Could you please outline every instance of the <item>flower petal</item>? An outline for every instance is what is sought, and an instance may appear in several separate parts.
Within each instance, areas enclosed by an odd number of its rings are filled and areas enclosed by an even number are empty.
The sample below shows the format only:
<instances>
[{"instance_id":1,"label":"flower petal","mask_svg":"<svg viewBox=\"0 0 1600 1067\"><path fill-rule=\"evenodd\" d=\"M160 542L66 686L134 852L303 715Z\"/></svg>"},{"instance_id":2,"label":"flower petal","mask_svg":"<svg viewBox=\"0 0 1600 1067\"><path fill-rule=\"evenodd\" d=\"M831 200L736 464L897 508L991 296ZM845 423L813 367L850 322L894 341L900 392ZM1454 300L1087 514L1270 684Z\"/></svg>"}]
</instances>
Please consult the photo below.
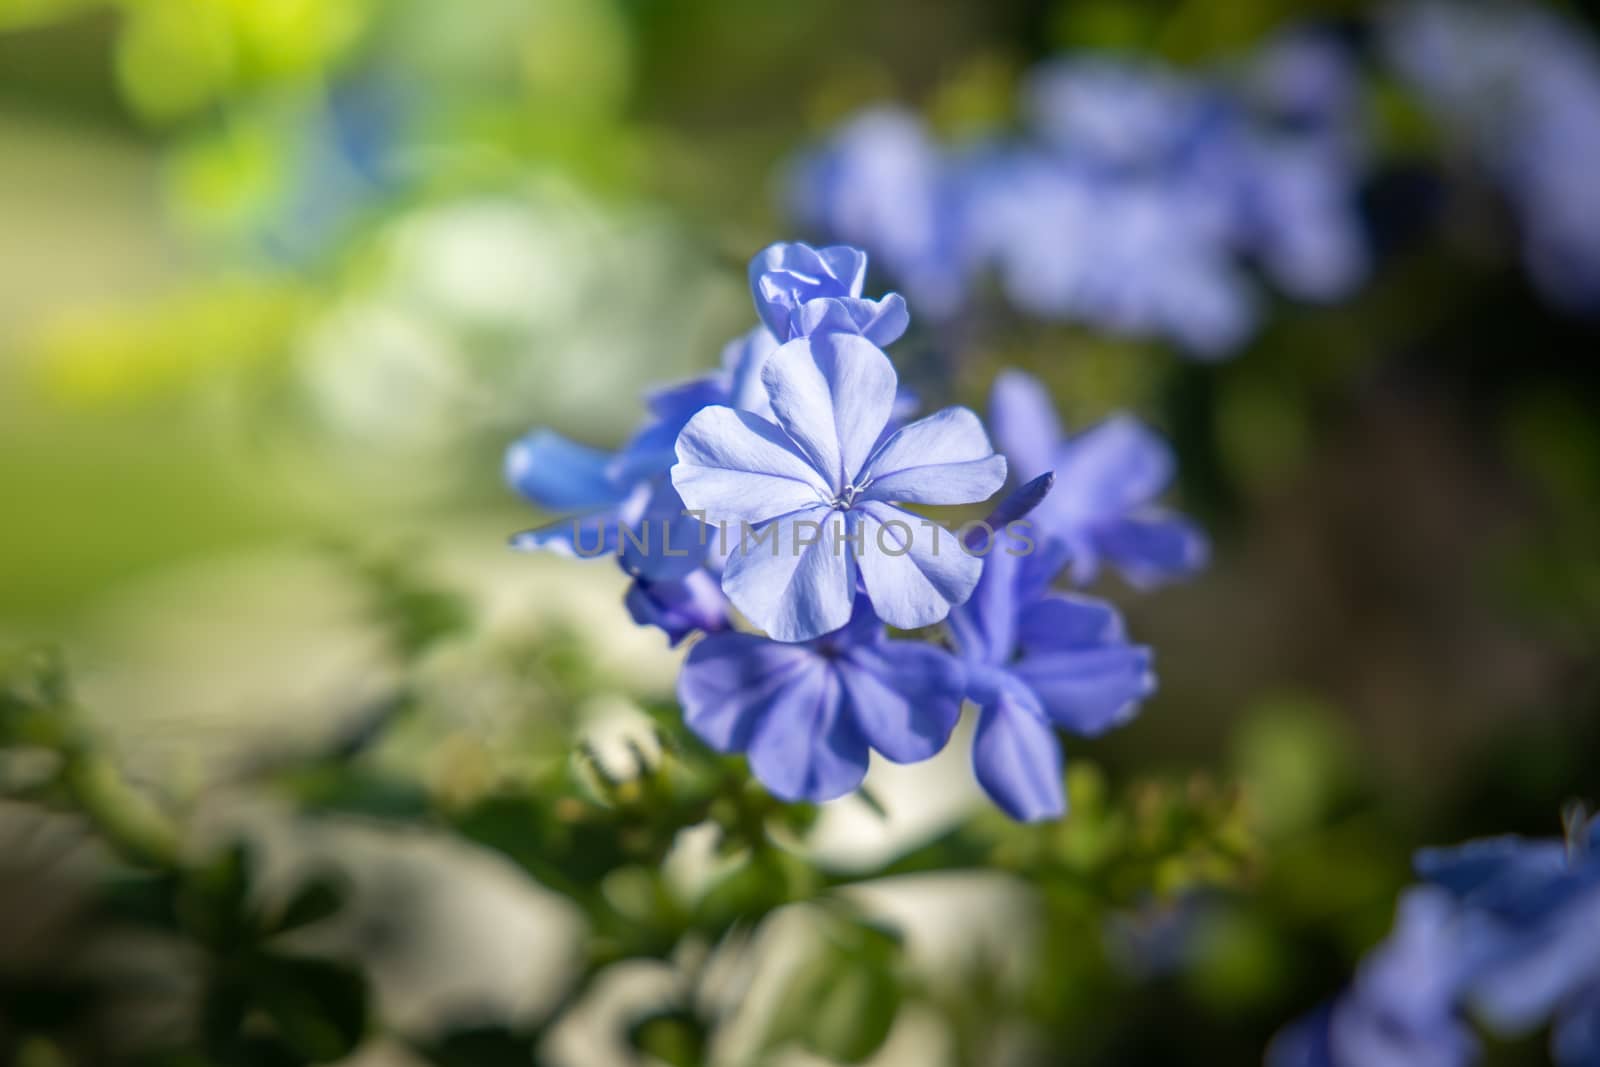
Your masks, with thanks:
<instances>
[{"instance_id":1,"label":"flower petal","mask_svg":"<svg viewBox=\"0 0 1600 1067\"><path fill-rule=\"evenodd\" d=\"M845 714L842 688L836 673L821 666L820 659L816 670L807 669L777 691L752 740L748 754L752 772L775 795L785 800L821 802L838 798L860 787L869 763L868 745L849 714Z\"/></svg>"},{"instance_id":2,"label":"flower petal","mask_svg":"<svg viewBox=\"0 0 1600 1067\"><path fill-rule=\"evenodd\" d=\"M1002 544L996 544L982 559L982 574L970 598L950 613L949 626L962 656L971 662L999 666L1011 660L1016 644L1016 619L1018 611L1017 574L1022 559L1004 550Z\"/></svg>"},{"instance_id":3,"label":"flower petal","mask_svg":"<svg viewBox=\"0 0 1600 1067\"><path fill-rule=\"evenodd\" d=\"M1114 563L1133 585L1147 587L1194 573L1204 567L1209 558L1209 540L1197 525L1178 515L1163 512L1144 516L1131 516L1105 524L1096 530L1093 537L1096 554Z\"/></svg>"},{"instance_id":4,"label":"flower petal","mask_svg":"<svg viewBox=\"0 0 1600 1067\"><path fill-rule=\"evenodd\" d=\"M512 488L538 506L554 512L578 512L598 510L618 503L626 493L607 477L607 468L612 458L608 453L569 440L551 431L539 430L526 435L508 448L504 462L505 479Z\"/></svg>"},{"instance_id":5,"label":"flower petal","mask_svg":"<svg viewBox=\"0 0 1600 1067\"><path fill-rule=\"evenodd\" d=\"M695 414L679 436L676 449L678 463L671 469L671 480L689 509L702 512L710 524L758 523L828 500L830 488L778 427L750 413L715 405Z\"/></svg>"},{"instance_id":6,"label":"flower petal","mask_svg":"<svg viewBox=\"0 0 1600 1067\"><path fill-rule=\"evenodd\" d=\"M1117 610L1106 602L1088 597L1068 595L1053 595L1030 604L1021 611L1018 622L1019 642L1025 654L1037 654L1108 646L1126 642L1125 627Z\"/></svg>"},{"instance_id":7,"label":"flower petal","mask_svg":"<svg viewBox=\"0 0 1600 1067\"><path fill-rule=\"evenodd\" d=\"M775 640L789 642L811 640L838 629L850 621L856 582L855 565L845 545L846 526L842 513L818 504L743 532L740 543L731 550L723 573L723 590L743 614Z\"/></svg>"},{"instance_id":8,"label":"flower petal","mask_svg":"<svg viewBox=\"0 0 1600 1067\"><path fill-rule=\"evenodd\" d=\"M1175 465L1169 445L1135 417L1120 414L1072 438L1058 453L1055 469L1058 485L1043 509L1053 514L1064 513L1075 518L1118 517L1155 499L1170 483Z\"/></svg>"},{"instance_id":9,"label":"flower petal","mask_svg":"<svg viewBox=\"0 0 1600 1067\"><path fill-rule=\"evenodd\" d=\"M749 411L770 421L772 417L771 406L761 379L761 372L768 358L780 346L777 338L764 325L756 327L723 347L721 362L728 379L728 404L737 409Z\"/></svg>"},{"instance_id":10,"label":"flower petal","mask_svg":"<svg viewBox=\"0 0 1600 1067\"><path fill-rule=\"evenodd\" d=\"M867 261L865 253L848 246L831 246L819 250L800 242L780 242L769 246L753 258L748 269L748 277L758 313L768 328L781 340L787 340L790 316L797 307L809 300L821 297L859 297L863 288Z\"/></svg>"},{"instance_id":11,"label":"flower petal","mask_svg":"<svg viewBox=\"0 0 1600 1067\"><path fill-rule=\"evenodd\" d=\"M930 758L944 748L960 716L965 680L959 661L933 645L905 641L888 641L851 649L835 663L855 723L872 747L894 762L907 763Z\"/></svg>"},{"instance_id":12,"label":"flower petal","mask_svg":"<svg viewBox=\"0 0 1600 1067\"><path fill-rule=\"evenodd\" d=\"M716 632L727 627L727 602L715 579L705 570L696 570L680 580L654 581L635 579L626 593L624 603L633 621L639 626L654 626L666 633L671 647L675 647L695 631Z\"/></svg>"},{"instance_id":13,"label":"flower petal","mask_svg":"<svg viewBox=\"0 0 1600 1067\"><path fill-rule=\"evenodd\" d=\"M862 298L830 297L809 300L799 306L791 316L790 333L791 338L813 336L835 332L858 334L880 347L885 347L901 337L909 325L909 315L904 298L894 292L876 301Z\"/></svg>"},{"instance_id":14,"label":"flower petal","mask_svg":"<svg viewBox=\"0 0 1600 1067\"><path fill-rule=\"evenodd\" d=\"M880 502L869 502L848 512L853 552L859 564L861 576L874 610L888 625L911 630L939 622L948 616L953 606L966 602L978 583L983 567L982 560L966 552L955 535L934 522Z\"/></svg>"},{"instance_id":15,"label":"flower petal","mask_svg":"<svg viewBox=\"0 0 1600 1067\"><path fill-rule=\"evenodd\" d=\"M990 415L996 441L1010 462L1013 474L1022 479L1034 478L1053 468L1057 448L1066 436L1054 410L1050 394L1038 379L1021 371L1005 370L996 378L991 392Z\"/></svg>"},{"instance_id":16,"label":"flower petal","mask_svg":"<svg viewBox=\"0 0 1600 1067\"><path fill-rule=\"evenodd\" d=\"M661 478L652 486L639 517L625 527L621 534L620 557L622 568L631 575L657 581L680 579L698 569L706 558L709 529L692 514L687 514L682 500L668 478Z\"/></svg>"},{"instance_id":17,"label":"flower petal","mask_svg":"<svg viewBox=\"0 0 1600 1067\"><path fill-rule=\"evenodd\" d=\"M519 552L548 551L571 558L591 559L615 555L619 550L621 521L614 510L593 515L565 518L538 528L517 533L510 540L510 546Z\"/></svg>"},{"instance_id":18,"label":"flower petal","mask_svg":"<svg viewBox=\"0 0 1600 1067\"><path fill-rule=\"evenodd\" d=\"M1067 809L1062 777L1063 759L1060 743L1029 695L1014 685L999 689L994 701L983 706L974 739L973 762L976 779L995 803L1014 819L1027 822L1060 817Z\"/></svg>"},{"instance_id":19,"label":"flower petal","mask_svg":"<svg viewBox=\"0 0 1600 1067\"><path fill-rule=\"evenodd\" d=\"M829 334L789 341L769 357L762 375L778 425L797 443L836 494L857 475L888 422L894 407L898 377L886 355L864 338L849 334Z\"/></svg>"},{"instance_id":20,"label":"flower petal","mask_svg":"<svg viewBox=\"0 0 1600 1067\"><path fill-rule=\"evenodd\" d=\"M1121 624L1104 605L1052 596L1029 607L1020 622L1025 654L1009 669L1035 693L1043 710L1053 722L1080 735L1093 736L1127 722L1137 710L1138 702L1154 692L1150 650L1107 638L1099 643L1079 640L1094 634L1116 633Z\"/></svg>"},{"instance_id":21,"label":"flower petal","mask_svg":"<svg viewBox=\"0 0 1600 1067\"><path fill-rule=\"evenodd\" d=\"M977 415L965 407L949 407L901 428L879 447L862 470L862 480L871 479L863 499L931 504L963 504L985 500L1005 484L1006 460L995 453Z\"/></svg>"},{"instance_id":22,"label":"flower petal","mask_svg":"<svg viewBox=\"0 0 1600 1067\"><path fill-rule=\"evenodd\" d=\"M802 686L822 672L821 661L803 646L779 644L751 634L726 632L709 635L690 650L679 677L677 691L687 725L708 745L720 752L742 752L748 749L756 731L786 689Z\"/></svg>"}]
</instances>

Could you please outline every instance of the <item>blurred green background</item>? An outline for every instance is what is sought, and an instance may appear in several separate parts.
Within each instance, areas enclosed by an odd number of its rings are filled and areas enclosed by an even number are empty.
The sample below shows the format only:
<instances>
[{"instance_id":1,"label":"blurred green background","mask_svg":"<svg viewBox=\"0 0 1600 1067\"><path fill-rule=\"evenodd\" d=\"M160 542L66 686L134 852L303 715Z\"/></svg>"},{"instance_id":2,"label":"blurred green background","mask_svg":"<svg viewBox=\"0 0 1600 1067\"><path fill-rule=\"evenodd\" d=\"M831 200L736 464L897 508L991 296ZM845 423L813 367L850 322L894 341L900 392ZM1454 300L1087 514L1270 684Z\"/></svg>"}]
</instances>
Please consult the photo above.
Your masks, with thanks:
<instances>
[{"instance_id":1,"label":"blurred green background","mask_svg":"<svg viewBox=\"0 0 1600 1067\"><path fill-rule=\"evenodd\" d=\"M890 98L921 109L945 130L1007 120L1026 67L1063 50L1117 45L1187 64L1227 61L1295 19L1357 14L1355 3L1207 2L588 0L0 0L0 642L62 649L89 741L207 841L260 818L259 769L345 745L397 691L415 708L355 770L407 779L446 811L459 812L566 759L572 734L635 718L669 701L676 657L621 615L622 578L611 569L510 555L503 538L535 520L499 483L500 450L532 424L613 445L637 419L639 390L713 365L721 344L751 323L742 265L758 247L791 234L776 191L784 160L858 106ZM1329 991L1385 926L1413 847L1498 831L1552 832L1562 802L1600 795L1600 434L1595 327L1555 317L1469 229L1400 249L1354 301L1333 308L1274 307L1265 332L1231 363L1197 366L1164 349L1014 318L960 354L955 398L978 405L1002 365L1044 376L1075 425L1130 406L1171 435L1182 465L1179 501L1214 533L1216 565L1197 582L1124 602L1133 634L1158 650L1162 690L1127 731L1068 753L1088 757L1067 844L1028 835L1026 847L1091 849L1096 795L1108 804L1230 812L1259 849L1247 893L1202 923L1199 970L1143 982L1073 973L1071 951L1017 1012L1060 1021L1039 1062L1251 1062L1275 1026ZM38 962L86 935L45 921L54 883L16 836L26 814L7 800L0 919L0 1048L34 1063L104 1062L144 1017L39 1025L23 992L79 986ZM995 1063L973 982L961 995L922 990L931 1015L967 1037L956 1062ZM385 1017L456 1016L397 979L382 988ZM1402 157L1416 145L1406 107L1379 98L1385 149ZM841 996L845 1018L882 1016L870 969L840 968L865 986ZM468 970L482 960L423 946L414 970ZM917 841L946 832L943 815L904 832Z\"/></svg>"}]
</instances>

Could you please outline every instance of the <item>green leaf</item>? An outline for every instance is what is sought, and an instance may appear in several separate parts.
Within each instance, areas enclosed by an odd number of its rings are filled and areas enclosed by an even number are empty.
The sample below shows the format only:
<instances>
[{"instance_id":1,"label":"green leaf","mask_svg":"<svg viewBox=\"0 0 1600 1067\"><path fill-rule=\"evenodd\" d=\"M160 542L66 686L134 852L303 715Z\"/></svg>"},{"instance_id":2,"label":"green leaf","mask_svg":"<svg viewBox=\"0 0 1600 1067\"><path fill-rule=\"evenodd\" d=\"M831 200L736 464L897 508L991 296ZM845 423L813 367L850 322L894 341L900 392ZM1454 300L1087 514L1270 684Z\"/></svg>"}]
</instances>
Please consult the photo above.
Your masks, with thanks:
<instances>
[{"instance_id":1,"label":"green leaf","mask_svg":"<svg viewBox=\"0 0 1600 1067\"><path fill-rule=\"evenodd\" d=\"M846 1063L860 1063L876 1053L887 1038L904 997L896 970L901 946L892 934L867 924L846 920L837 926L818 953L796 971L767 1039L769 1049L793 1042L825 1058Z\"/></svg>"},{"instance_id":2,"label":"green leaf","mask_svg":"<svg viewBox=\"0 0 1600 1067\"><path fill-rule=\"evenodd\" d=\"M251 977L260 1008L273 1022L285 1042L309 1062L327 1062L347 1056L360 1044L367 1027L368 993L364 978L356 970L330 960L272 955L261 957Z\"/></svg>"},{"instance_id":3,"label":"green leaf","mask_svg":"<svg viewBox=\"0 0 1600 1067\"><path fill-rule=\"evenodd\" d=\"M672 1067L696 1067L706 1062L709 1034L706 1024L691 1012L683 1009L669 1009L638 1020L628 1029L628 1039L631 1046Z\"/></svg>"},{"instance_id":4,"label":"green leaf","mask_svg":"<svg viewBox=\"0 0 1600 1067\"><path fill-rule=\"evenodd\" d=\"M274 932L283 933L302 928L329 918L343 908L348 895L348 885L341 879L333 875L324 875L310 880L300 887L285 906L273 924Z\"/></svg>"}]
</instances>

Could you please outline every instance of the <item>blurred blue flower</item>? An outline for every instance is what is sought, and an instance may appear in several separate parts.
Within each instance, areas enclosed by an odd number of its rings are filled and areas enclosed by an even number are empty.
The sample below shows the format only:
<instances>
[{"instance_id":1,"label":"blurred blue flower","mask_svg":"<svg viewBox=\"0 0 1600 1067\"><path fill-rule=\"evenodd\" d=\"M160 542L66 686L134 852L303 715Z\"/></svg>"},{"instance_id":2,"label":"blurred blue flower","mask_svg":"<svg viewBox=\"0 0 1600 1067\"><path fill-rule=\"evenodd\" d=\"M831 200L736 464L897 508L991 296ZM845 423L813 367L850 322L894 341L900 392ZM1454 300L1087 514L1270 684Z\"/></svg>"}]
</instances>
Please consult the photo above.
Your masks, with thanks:
<instances>
[{"instance_id":1,"label":"blurred blue flower","mask_svg":"<svg viewBox=\"0 0 1600 1067\"><path fill-rule=\"evenodd\" d=\"M964 298L971 266L963 232L965 200L959 164L947 159L920 118L900 108L876 107L859 114L791 166L788 184L790 207L796 218L810 228L868 250L913 297L921 313L941 320L956 311Z\"/></svg>"},{"instance_id":2,"label":"blurred blue flower","mask_svg":"<svg viewBox=\"0 0 1600 1067\"><path fill-rule=\"evenodd\" d=\"M670 644L673 648L694 632L716 633L729 627L727 603L714 576L704 569L693 571L682 579L655 581L639 578L634 580L625 597L625 606L636 625L657 627L667 635Z\"/></svg>"},{"instance_id":3,"label":"blurred blue flower","mask_svg":"<svg viewBox=\"0 0 1600 1067\"><path fill-rule=\"evenodd\" d=\"M1391 9L1384 40L1394 65L1420 92L1433 114L1467 144L1503 187L1520 221L1523 259L1536 286L1554 303L1583 312L1600 311L1600 183L1593 178L1600 168L1600 49L1577 24L1550 10L1530 5L1445 3L1438 0L1414 0Z\"/></svg>"},{"instance_id":4,"label":"blurred blue flower","mask_svg":"<svg viewBox=\"0 0 1600 1067\"><path fill-rule=\"evenodd\" d=\"M1174 461L1168 445L1132 416L1120 415L1069 438L1057 419L1049 394L1034 377L1010 369L997 377L990 402L995 439L1018 479L1029 479L1050 470L1055 472L1055 487L1032 515L1040 535L1061 542L1069 555L1074 579L1082 584L1094 580L1103 561L1113 564L1131 583L1143 587L1190 575L1205 565L1209 557L1208 540L1195 524L1154 504L1168 487L1174 474Z\"/></svg>"},{"instance_id":5,"label":"blurred blue flower","mask_svg":"<svg viewBox=\"0 0 1600 1067\"><path fill-rule=\"evenodd\" d=\"M1499 1034L1519 1035L1547 1022L1553 1023L1552 1054L1561 1067L1595 1067L1600 1025L1600 819L1574 818L1566 841L1504 837L1418 852L1415 865L1426 885L1408 891L1401 904L1395 931L1366 961L1349 991L1312 1017L1286 1030L1274 1043L1268 1067L1375 1067L1471 1063L1476 1045L1461 1020L1469 1010Z\"/></svg>"},{"instance_id":6,"label":"blurred blue flower","mask_svg":"<svg viewBox=\"0 0 1600 1067\"><path fill-rule=\"evenodd\" d=\"M1595 1062L1578 1051L1593 1048L1596 1002L1600 995L1600 849L1600 819L1573 821L1567 842L1509 837L1474 842L1452 849L1423 850L1416 859L1419 875L1449 893L1475 920L1467 937L1480 964L1465 993L1469 1004L1493 1029L1505 1033L1521 1033L1548 1020L1556 1020L1556 1048L1567 1047L1557 1062L1587 1066Z\"/></svg>"},{"instance_id":7,"label":"blurred blue flower","mask_svg":"<svg viewBox=\"0 0 1600 1067\"><path fill-rule=\"evenodd\" d=\"M773 421L722 405L697 412L679 436L672 480L686 504L729 541L722 588L745 616L779 641L806 641L840 628L850 617L858 575L878 616L892 625L910 629L938 622L972 593L982 562L964 553L948 531L896 506L895 502L955 505L984 500L1004 483L1006 460L995 454L976 414L952 407L906 426L883 439L896 402L897 376L886 355L864 337L839 332L789 341L768 357L761 376L773 410Z\"/></svg>"},{"instance_id":8,"label":"blurred blue flower","mask_svg":"<svg viewBox=\"0 0 1600 1067\"><path fill-rule=\"evenodd\" d=\"M1243 87L1122 58L1081 57L1041 64L1024 86L1026 134L951 150L936 145L920 120L903 112L876 108L855 118L792 168L791 199L797 216L822 232L860 244L880 257L898 281L942 315L958 310L977 276L993 269L1009 301L1026 314L1087 324L1120 335L1166 337L1193 355L1216 359L1238 349L1256 329L1260 300L1246 268L1252 264L1295 299L1323 301L1346 297L1370 272L1370 254L1357 200L1366 162L1353 87L1355 67L1344 48L1328 37L1307 31L1279 39Z\"/></svg>"},{"instance_id":9,"label":"blurred blue flower","mask_svg":"<svg viewBox=\"0 0 1600 1067\"><path fill-rule=\"evenodd\" d=\"M688 725L709 745L722 752L747 752L752 772L774 795L789 801L827 801L857 789L868 770L869 748L900 764L929 758L944 747L960 715L963 686L961 665L950 655L930 644L886 639L881 624L862 597L845 628L805 643L784 643L745 633L715 633L693 646L679 678L678 693Z\"/></svg>"},{"instance_id":10,"label":"blurred blue flower","mask_svg":"<svg viewBox=\"0 0 1600 1067\"><path fill-rule=\"evenodd\" d=\"M1280 1034L1268 1052L1267 1067L1463 1067L1476 1059L1477 1043L1458 1015L1457 1000L1465 974L1460 951L1460 915L1449 895L1434 888L1409 890L1399 904L1394 932L1365 962L1348 992Z\"/></svg>"},{"instance_id":11,"label":"blurred blue flower","mask_svg":"<svg viewBox=\"0 0 1600 1067\"><path fill-rule=\"evenodd\" d=\"M1117 611L1103 602L1047 592L1062 557L1034 541L1025 523L998 527L988 543L981 578L969 601L950 612L949 627L967 674L967 695L981 710L973 750L975 776L994 802L1016 820L1054 819L1065 811L1062 750L1054 730L1060 728L1081 736L1095 736L1128 721L1155 687L1149 649L1128 643Z\"/></svg>"}]
</instances>

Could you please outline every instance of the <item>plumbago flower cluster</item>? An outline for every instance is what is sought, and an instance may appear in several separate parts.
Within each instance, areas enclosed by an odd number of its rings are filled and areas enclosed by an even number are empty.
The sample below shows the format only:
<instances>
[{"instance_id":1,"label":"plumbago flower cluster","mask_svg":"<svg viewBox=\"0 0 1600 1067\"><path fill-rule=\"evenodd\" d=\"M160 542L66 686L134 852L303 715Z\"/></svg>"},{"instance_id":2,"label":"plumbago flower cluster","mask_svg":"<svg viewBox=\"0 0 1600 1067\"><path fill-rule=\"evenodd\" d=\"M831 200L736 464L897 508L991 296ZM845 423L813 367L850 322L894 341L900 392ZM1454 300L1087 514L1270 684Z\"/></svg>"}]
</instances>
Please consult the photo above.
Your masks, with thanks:
<instances>
[{"instance_id":1,"label":"plumbago flower cluster","mask_svg":"<svg viewBox=\"0 0 1600 1067\"><path fill-rule=\"evenodd\" d=\"M1552 302L1581 312L1600 309L1600 152L1600 47L1577 25L1556 12L1532 5L1504 3L1464 4L1423 0L1391 9L1384 27L1383 44L1396 69L1418 90L1427 108L1468 150L1504 190L1520 225L1521 255L1532 281Z\"/></svg>"},{"instance_id":2,"label":"plumbago flower cluster","mask_svg":"<svg viewBox=\"0 0 1600 1067\"><path fill-rule=\"evenodd\" d=\"M1402 897L1391 937L1368 957L1348 992L1280 1035L1268 1056L1269 1067L1461 1067L1478 1059L1478 1045L1465 1021L1470 1013L1499 1034L1518 1035L1553 1021L1552 1056L1561 1067L1594 1067L1600 1063L1600 819L1573 815L1565 841L1503 837L1419 852L1414 863L1423 883Z\"/></svg>"},{"instance_id":3,"label":"plumbago flower cluster","mask_svg":"<svg viewBox=\"0 0 1600 1067\"><path fill-rule=\"evenodd\" d=\"M1290 300L1327 304L1348 298L1372 274L1375 252L1361 194L1383 174L1366 85L1368 63L1394 71L1438 125L1438 142L1478 165L1504 192L1517 221L1523 262L1534 283L1553 304L1582 313L1600 311L1600 47L1578 23L1534 4L1412 0L1380 8L1369 26L1350 21L1346 32L1306 27L1285 32L1248 58L1225 69L1189 72L1135 56L1079 54L1040 65L1022 83L1019 134L994 134L943 145L919 116L896 106L872 107L846 122L790 168L789 201L795 219L820 234L861 245L879 257L920 306L946 318L960 314L990 277L1019 313L1125 336L1163 338L1192 356L1215 359L1233 354L1257 331L1264 305L1262 281Z\"/></svg>"},{"instance_id":4,"label":"plumbago flower cluster","mask_svg":"<svg viewBox=\"0 0 1600 1067\"><path fill-rule=\"evenodd\" d=\"M781 799L826 801L858 788L874 751L895 763L927 759L945 747L967 700L980 709L973 758L976 777L996 803L1018 820L1050 818L1065 810L1059 730L1092 736L1127 721L1154 687L1150 650L1130 643L1115 609L1103 602L1051 590L1063 571L1084 582L1110 564L1139 586L1182 577L1205 563L1207 541L1190 522L1155 506L1174 473L1168 446L1131 417L1121 416L1072 437L1063 432L1041 385L1019 372L1001 375L991 409L999 453L975 412L954 406L916 420L884 348L902 335L910 319L901 296L863 297L867 256L856 248L776 244L754 257L749 281L761 324L726 347L720 371L648 395L649 421L611 455L540 430L513 444L505 459L508 482L537 506L568 517L513 538L514 548L616 558L632 580L625 602L636 623L662 628L673 645L698 632L677 686L688 726L716 750L747 753L753 774ZM1009 482L1015 486L984 520L953 531L907 507L983 504Z\"/></svg>"},{"instance_id":5,"label":"plumbago flower cluster","mask_svg":"<svg viewBox=\"0 0 1600 1067\"><path fill-rule=\"evenodd\" d=\"M1261 296L1247 268L1253 265L1281 291L1298 300L1333 301L1347 297L1368 274L1369 251L1356 202L1365 158L1356 67L1340 41L1306 32L1277 40L1238 78L1188 76L1148 61L1097 56L1057 60L1035 69L1023 87L1024 134L943 149L918 117L901 109L878 108L862 113L794 167L791 204L804 225L873 250L918 301L945 315L960 311L979 275L992 271L1009 300L1026 315L1081 323L1116 333L1167 338L1194 355L1213 358L1231 354L1254 332Z\"/></svg>"}]
</instances>

